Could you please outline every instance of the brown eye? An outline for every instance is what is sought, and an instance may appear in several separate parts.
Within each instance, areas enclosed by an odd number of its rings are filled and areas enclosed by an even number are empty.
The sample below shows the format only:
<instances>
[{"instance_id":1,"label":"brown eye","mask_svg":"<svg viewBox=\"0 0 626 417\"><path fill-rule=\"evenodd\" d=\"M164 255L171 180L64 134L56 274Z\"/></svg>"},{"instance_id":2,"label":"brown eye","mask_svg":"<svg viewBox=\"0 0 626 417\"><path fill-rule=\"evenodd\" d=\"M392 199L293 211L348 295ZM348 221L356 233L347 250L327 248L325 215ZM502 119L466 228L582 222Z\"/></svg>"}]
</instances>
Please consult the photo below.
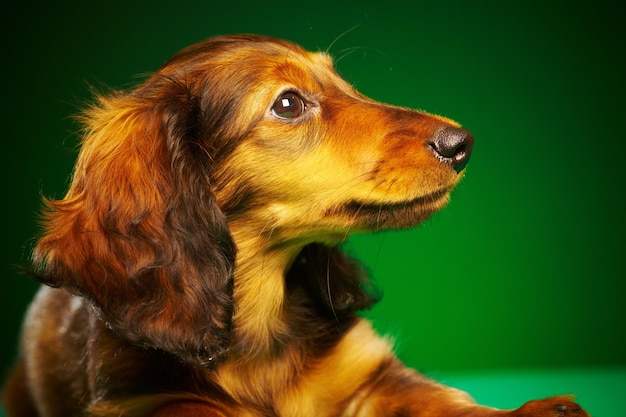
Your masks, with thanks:
<instances>
[{"instance_id":1,"label":"brown eye","mask_svg":"<svg viewBox=\"0 0 626 417\"><path fill-rule=\"evenodd\" d=\"M272 107L272 113L276 116L283 119L291 119L296 118L302 115L306 108L305 104L301 97L295 93L291 92L286 92L278 98Z\"/></svg>"}]
</instances>

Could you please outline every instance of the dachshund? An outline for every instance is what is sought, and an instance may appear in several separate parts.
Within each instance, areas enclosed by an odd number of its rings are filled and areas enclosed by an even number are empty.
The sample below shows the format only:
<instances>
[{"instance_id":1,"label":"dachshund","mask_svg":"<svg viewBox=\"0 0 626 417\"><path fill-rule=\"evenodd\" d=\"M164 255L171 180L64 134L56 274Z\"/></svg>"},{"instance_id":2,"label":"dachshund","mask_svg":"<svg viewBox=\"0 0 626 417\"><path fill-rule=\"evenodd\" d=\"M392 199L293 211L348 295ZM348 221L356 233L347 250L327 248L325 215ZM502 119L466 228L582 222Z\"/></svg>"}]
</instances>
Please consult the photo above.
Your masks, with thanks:
<instances>
[{"instance_id":1,"label":"dachshund","mask_svg":"<svg viewBox=\"0 0 626 417\"><path fill-rule=\"evenodd\" d=\"M474 137L453 120L423 112L375 102L361 94L337 74L327 53L307 51L289 42L261 35L226 35L202 41L178 52L133 90L99 93L79 116L82 140L69 189L63 200L46 200L41 233L27 271L43 284L26 314L20 356L3 389L3 402L8 417L165 417L322 417L326 416L513 417L589 417L568 395L532 401L512 411L479 406L466 393L436 382L404 366L394 354L390 341L376 334L370 323L359 314L381 298L362 265L342 252L342 244L353 233L407 228L420 224L446 205L470 158Z\"/></svg>"}]
</instances>

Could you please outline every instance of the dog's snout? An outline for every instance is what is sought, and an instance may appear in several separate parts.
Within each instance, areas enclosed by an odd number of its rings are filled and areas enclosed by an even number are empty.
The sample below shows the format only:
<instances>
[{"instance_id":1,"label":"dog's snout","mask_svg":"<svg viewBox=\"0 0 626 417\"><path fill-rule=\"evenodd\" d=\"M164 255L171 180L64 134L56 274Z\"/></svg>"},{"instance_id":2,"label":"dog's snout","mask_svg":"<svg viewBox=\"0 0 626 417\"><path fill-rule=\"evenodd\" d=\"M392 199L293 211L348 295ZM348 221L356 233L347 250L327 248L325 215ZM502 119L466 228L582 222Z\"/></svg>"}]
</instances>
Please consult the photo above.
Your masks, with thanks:
<instances>
[{"instance_id":1,"label":"dog's snout","mask_svg":"<svg viewBox=\"0 0 626 417\"><path fill-rule=\"evenodd\" d=\"M440 161L450 164L454 168L457 173L464 169L469 161L473 145L474 139L473 135L465 129L452 127L446 127L438 132L428 143Z\"/></svg>"}]
</instances>

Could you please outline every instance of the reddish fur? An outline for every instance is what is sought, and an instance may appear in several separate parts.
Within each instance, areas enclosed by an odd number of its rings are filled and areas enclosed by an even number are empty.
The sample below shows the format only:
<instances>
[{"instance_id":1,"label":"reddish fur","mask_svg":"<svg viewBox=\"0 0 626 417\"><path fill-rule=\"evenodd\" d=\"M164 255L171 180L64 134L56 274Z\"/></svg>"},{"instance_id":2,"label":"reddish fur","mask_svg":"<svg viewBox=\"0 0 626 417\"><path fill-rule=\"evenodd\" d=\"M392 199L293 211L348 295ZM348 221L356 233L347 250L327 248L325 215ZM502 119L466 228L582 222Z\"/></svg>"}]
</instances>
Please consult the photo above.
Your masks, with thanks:
<instances>
[{"instance_id":1,"label":"reddish fur","mask_svg":"<svg viewBox=\"0 0 626 417\"><path fill-rule=\"evenodd\" d=\"M374 102L362 96L335 73L327 56L309 53L290 43L265 37L244 35L214 38L182 50L135 90L103 97L83 115L85 134L69 191L63 200L47 202L43 233L33 255L33 275L55 289L43 286L25 319L21 358L5 385L3 401L9 417L124 416L182 417L271 416L572 417L589 416L565 396L531 402L512 412L477 406L466 394L430 380L400 363L388 342L378 336L356 312L368 308L378 299L361 266L341 252L339 245L350 233L415 226L443 207L461 175L435 155L428 144L442 129L459 127L455 122L441 117ZM306 100L306 113L285 121L271 114L272 104L285 89L294 90Z\"/></svg>"}]
</instances>

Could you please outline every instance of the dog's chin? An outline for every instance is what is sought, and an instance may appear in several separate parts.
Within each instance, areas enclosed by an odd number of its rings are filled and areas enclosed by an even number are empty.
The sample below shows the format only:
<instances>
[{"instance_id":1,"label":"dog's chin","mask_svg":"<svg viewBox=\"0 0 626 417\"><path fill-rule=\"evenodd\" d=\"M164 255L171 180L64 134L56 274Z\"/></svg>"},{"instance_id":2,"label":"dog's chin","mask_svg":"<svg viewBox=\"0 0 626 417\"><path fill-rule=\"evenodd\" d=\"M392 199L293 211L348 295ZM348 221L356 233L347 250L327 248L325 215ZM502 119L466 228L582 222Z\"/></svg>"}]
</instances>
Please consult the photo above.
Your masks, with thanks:
<instances>
[{"instance_id":1,"label":"dog's chin","mask_svg":"<svg viewBox=\"0 0 626 417\"><path fill-rule=\"evenodd\" d=\"M419 225L445 206L449 200L449 189L441 190L409 200L401 202L368 202L355 200L349 202L338 209L337 213L350 219L354 223L353 228L369 231L374 231L392 229L401 229L413 227Z\"/></svg>"}]
</instances>

